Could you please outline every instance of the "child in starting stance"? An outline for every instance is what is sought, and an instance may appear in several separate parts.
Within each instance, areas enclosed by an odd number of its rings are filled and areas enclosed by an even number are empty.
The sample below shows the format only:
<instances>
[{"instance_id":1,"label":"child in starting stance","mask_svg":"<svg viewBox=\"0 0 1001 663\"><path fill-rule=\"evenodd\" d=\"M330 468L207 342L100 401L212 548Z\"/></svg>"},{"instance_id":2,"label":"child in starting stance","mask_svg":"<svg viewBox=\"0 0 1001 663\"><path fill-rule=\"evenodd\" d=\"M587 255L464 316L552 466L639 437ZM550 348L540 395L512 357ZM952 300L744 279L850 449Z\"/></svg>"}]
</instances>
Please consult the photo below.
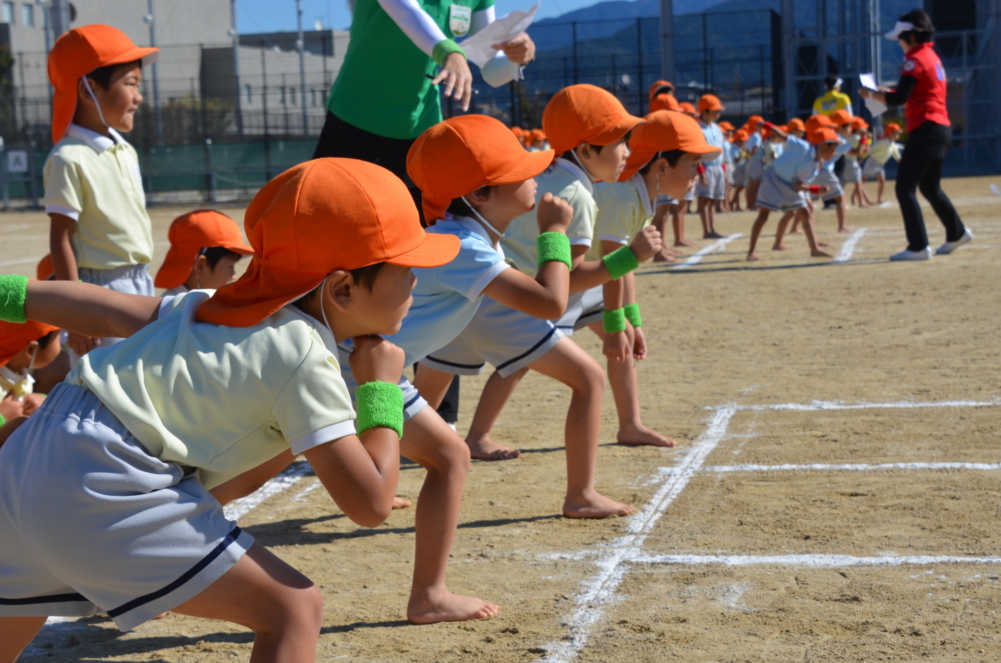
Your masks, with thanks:
<instances>
[{"instance_id":1,"label":"child in starting stance","mask_svg":"<svg viewBox=\"0 0 1001 663\"><path fill-rule=\"evenodd\" d=\"M213 210L198 210L176 218L172 223L168 232L171 247L155 279L155 287L166 289L165 296L181 294L196 289L216 290L236 279L236 264L243 256L253 254L253 249L245 244L239 227L232 218Z\"/></svg>"},{"instance_id":2,"label":"child in starting stance","mask_svg":"<svg viewBox=\"0 0 1001 663\"><path fill-rule=\"evenodd\" d=\"M900 160L904 146L897 142L901 135L901 127L893 122L886 124L884 137L874 142L863 165L862 174L864 180L877 179L877 205L882 204L885 184L885 164L891 159Z\"/></svg>"}]
</instances>

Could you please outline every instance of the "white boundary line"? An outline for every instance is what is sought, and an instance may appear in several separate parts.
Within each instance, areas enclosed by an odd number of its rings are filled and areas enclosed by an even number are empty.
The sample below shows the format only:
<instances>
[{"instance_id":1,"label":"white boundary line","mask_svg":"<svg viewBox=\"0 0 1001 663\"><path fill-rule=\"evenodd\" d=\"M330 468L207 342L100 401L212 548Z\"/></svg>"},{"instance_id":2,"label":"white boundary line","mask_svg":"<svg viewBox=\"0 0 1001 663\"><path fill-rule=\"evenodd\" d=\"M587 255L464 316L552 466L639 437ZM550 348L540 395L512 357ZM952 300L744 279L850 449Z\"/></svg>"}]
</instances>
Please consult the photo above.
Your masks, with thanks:
<instances>
[{"instance_id":1,"label":"white boundary line","mask_svg":"<svg viewBox=\"0 0 1001 663\"><path fill-rule=\"evenodd\" d=\"M224 515L228 518L235 521L271 497L283 492L295 484L312 471L308 462L298 460L290 465L279 474L267 482L259 489L250 495L232 502L224 507Z\"/></svg>"},{"instance_id":2,"label":"white boundary line","mask_svg":"<svg viewBox=\"0 0 1001 663\"><path fill-rule=\"evenodd\" d=\"M664 482L640 512L630 518L627 528L627 535L616 540L596 561L599 571L584 583L583 591L575 597L576 609L566 620L570 631L569 639L550 643L546 648L551 653L540 660L550 663L564 662L575 658L586 644L593 626L601 619L604 609L611 601L627 570L625 563L639 552L653 527L667 508L686 486L708 456L724 438L730 421L737 408L733 406L725 406L716 409L708 427L675 470L669 473Z\"/></svg>"},{"instance_id":3,"label":"white boundary line","mask_svg":"<svg viewBox=\"0 0 1001 663\"><path fill-rule=\"evenodd\" d=\"M720 564L729 566L782 565L832 568L857 566L870 567L878 567L910 565L959 564L1001 564L1001 556L981 557L939 556L899 556L859 557L844 555L819 555L779 555L775 556L733 555L675 555L637 556L629 560L634 563L678 565L697 565Z\"/></svg>"},{"instance_id":4,"label":"white boundary line","mask_svg":"<svg viewBox=\"0 0 1001 663\"><path fill-rule=\"evenodd\" d=\"M739 405L734 407L740 411L825 411L876 409L909 409L932 408L983 407L993 407L1001 405L1001 398L985 401L932 401L928 402L902 401L879 403L872 402L850 403L845 403L837 401L812 401L808 403L764 404L760 405Z\"/></svg>"},{"instance_id":5,"label":"white boundary line","mask_svg":"<svg viewBox=\"0 0 1001 663\"><path fill-rule=\"evenodd\" d=\"M759 465L755 464L724 466L709 466L702 469L703 472L720 473L755 472L796 471L864 471L897 470L960 470L997 471L1001 470L1001 463L975 463L953 462L927 463L913 462L915 463L852 464L803 464Z\"/></svg>"},{"instance_id":6,"label":"white boundary line","mask_svg":"<svg viewBox=\"0 0 1001 663\"><path fill-rule=\"evenodd\" d=\"M856 230L853 233L844 243L838 256L832 261L835 263L841 263L850 260L857 244L862 237L867 233L868 228L863 227Z\"/></svg>"},{"instance_id":7,"label":"white boundary line","mask_svg":"<svg viewBox=\"0 0 1001 663\"><path fill-rule=\"evenodd\" d=\"M719 240L701 249L692 255L682 263L671 267L675 270L688 268L697 264L701 261L704 256L708 254L723 248L732 241L741 237L743 233L735 233Z\"/></svg>"}]
</instances>

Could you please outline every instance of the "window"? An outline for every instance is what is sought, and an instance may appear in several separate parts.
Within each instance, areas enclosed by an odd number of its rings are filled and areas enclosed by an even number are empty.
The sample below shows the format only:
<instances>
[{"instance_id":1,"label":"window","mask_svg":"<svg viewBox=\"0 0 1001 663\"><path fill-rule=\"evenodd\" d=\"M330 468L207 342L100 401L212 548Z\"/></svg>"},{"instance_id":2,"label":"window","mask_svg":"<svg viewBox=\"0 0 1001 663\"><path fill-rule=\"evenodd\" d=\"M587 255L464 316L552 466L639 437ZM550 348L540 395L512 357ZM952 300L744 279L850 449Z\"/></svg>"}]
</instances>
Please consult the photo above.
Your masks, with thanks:
<instances>
[{"instance_id":1,"label":"window","mask_svg":"<svg viewBox=\"0 0 1001 663\"><path fill-rule=\"evenodd\" d=\"M252 103L252 89L250 84L243 85L242 96L243 103L248 105Z\"/></svg>"},{"instance_id":2,"label":"window","mask_svg":"<svg viewBox=\"0 0 1001 663\"><path fill-rule=\"evenodd\" d=\"M30 4L22 4L22 18L21 23L23 26L34 27L35 23L34 16L34 7Z\"/></svg>"},{"instance_id":3,"label":"window","mask_svg":"<svg viewBox=\"0 0 1001 663\"><path fill-rule=\"evenodd\" d=\"M14 22L14 14L15 12L14 3L9 1L4 1L2 4L2 14L0 14L0 22L4 23L13 24Z\"/></svg>"}]
</instances>

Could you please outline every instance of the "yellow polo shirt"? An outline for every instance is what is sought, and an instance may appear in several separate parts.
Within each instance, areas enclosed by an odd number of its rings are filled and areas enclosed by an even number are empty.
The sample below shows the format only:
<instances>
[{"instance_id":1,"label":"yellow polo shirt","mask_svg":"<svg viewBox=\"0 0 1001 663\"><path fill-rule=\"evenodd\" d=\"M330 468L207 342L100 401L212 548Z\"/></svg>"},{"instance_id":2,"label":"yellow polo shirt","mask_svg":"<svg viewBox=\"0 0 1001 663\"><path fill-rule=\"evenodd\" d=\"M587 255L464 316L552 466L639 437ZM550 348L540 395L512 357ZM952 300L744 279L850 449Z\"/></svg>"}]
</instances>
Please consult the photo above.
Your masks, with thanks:
<instances>
[{"instance_id":1,"label":"yellow polo shirt","mask_svg":"<svg viewBox=\"0 0 1001 663\"><path fill-rule=\"evenodd\" d=\"M573 215L566 233L571 245L591 246L596 213L595 201L592 196L593 186L587 174L575 164L560 158L551 167L535 178L538 185L536 200L540 200L548 192L567 201L573 208ZM537 250L536 241L539 235L536 206L532 211L517 218L509 225L500 241L505 255L516 268L534 278L537 272Z\"/></svg>"},{"instance_id":2,"label":"yellow polo shirt","mask_svg":"<svg viewBox=\"0 0 1001 663\"><path fill-rule=\"evenodd\" d=\"M123 341L85 354L65 381L91 390L124 424L151 456L199 470L202 483L210 489L268 460L290 447L295 454L354 433L355 414L347 387L340 373L334 336L321 322L289 305L254 326L239 328L194 321L195 311L214 291L199 290L163 299L158 320Z\"/></svg>"},{"instance_id":3,"label":"yellow polo shirt","mask_svg":"<svg viewBox=\"0 0 1001 663\"><path fill-rule=\"evenodd\" d=\"M852 112L851 99L847 94L834 90L829 90L815 100L813 107L814 113L829 116L837 110L847 110L850 115Z\"/></svg>"},{"instance_id":4,"label":"yellow polo shirt","mask_svg":"<svg viewBox=\"0 0 1001 663\"><path fill-rule=\"evenodd\" d=\"M637 173L627 181L611 183L600 182L595 185L594 198L597 208L597 214L594 235L595 243L586 255L586 260L599 260L603 256L600 242L605 241L626 245L645 227L651 223L655 211L649 197L648 190L641 175Z\"/></svg>"},{"instance_id":5,"label":"yellow polo shirt","mask_svg":"<svg viewBox=\"0 0 1001 663\"><path fill-rule=\"evenodd\" d=\"M105 270L152 262L153 244L151 222L146 210L138 158L136 150L112 129L110 138L71 123L62 140L56 144L45 163L43 172L45 193L44 202L46 212L62 214L78 221L71 244L79 267Z\"/></svg>"}]
</instances>

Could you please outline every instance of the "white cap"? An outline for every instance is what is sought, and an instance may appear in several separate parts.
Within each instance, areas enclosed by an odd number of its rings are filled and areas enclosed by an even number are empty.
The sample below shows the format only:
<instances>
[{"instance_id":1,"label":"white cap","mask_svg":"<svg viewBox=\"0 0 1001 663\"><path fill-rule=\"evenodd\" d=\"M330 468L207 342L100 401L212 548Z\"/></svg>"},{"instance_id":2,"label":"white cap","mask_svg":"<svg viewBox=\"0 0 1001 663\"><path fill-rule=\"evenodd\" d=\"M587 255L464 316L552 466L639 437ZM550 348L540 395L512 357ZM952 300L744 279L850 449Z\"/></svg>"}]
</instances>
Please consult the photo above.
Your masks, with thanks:
<instances>
[{"instance_id":1,"label":"white cap","mask_svg":"<svg viewBox=\"0 0 1001 663\"><path fill-rule=\"evenodd\" d=\"M897 21L893 29L889 32L885 34L885 37L890 40L897 40L900 34L907 31L914 30L915 26L912 23L908 22Z\"/></svg>"}]
</instances>

